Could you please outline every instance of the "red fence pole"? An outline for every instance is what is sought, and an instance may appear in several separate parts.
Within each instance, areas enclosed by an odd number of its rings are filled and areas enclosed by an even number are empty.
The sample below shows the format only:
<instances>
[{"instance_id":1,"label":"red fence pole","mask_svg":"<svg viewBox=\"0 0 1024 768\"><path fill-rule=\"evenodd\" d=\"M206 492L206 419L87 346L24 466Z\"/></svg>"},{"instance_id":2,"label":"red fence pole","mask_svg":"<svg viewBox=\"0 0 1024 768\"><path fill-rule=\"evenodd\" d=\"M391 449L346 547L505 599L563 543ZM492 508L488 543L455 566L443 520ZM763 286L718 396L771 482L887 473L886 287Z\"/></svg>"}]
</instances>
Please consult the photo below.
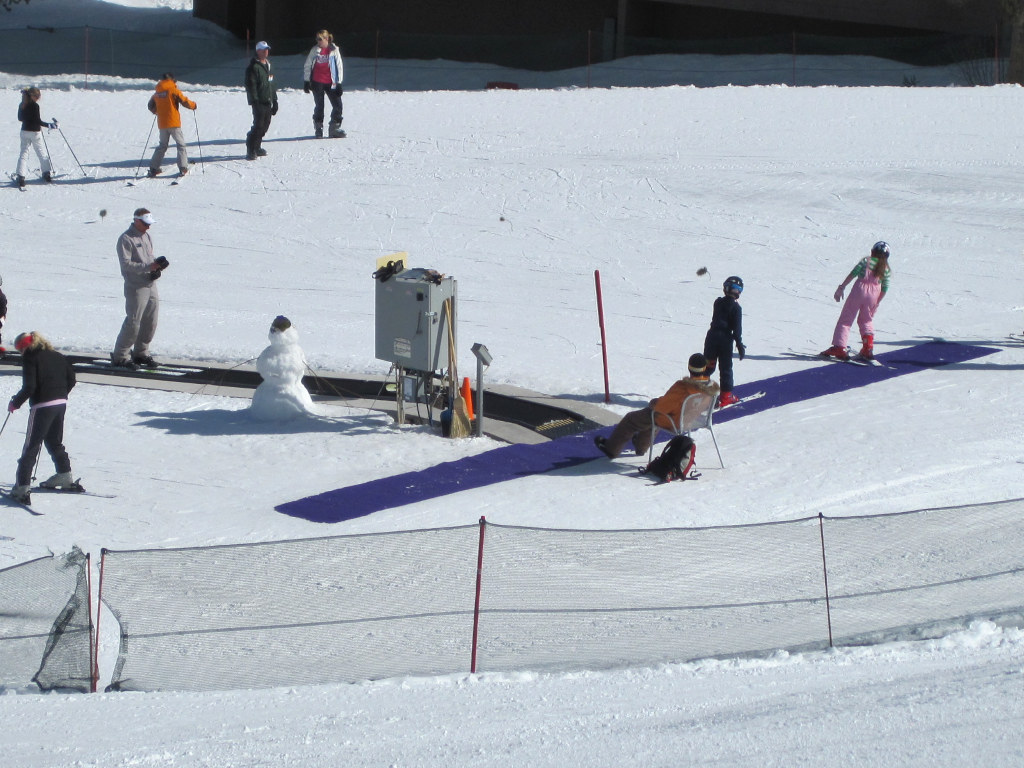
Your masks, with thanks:
<instances>
[{"instance_id":1,"label":"red fence pole","mask_svg":"<svg viewBox=\"0 0 1024 768\"><path fill-rule=\"evenodd\" d=\"M486 521L484 516L481 516L479 523L479 538L476 580L474 613L471 656L471 673L476 673L477 661L478 631L479 622L483 559Z\"/></svg>"},{"instance_id":2,"label":"red fence pole","mask_svg":"<svg viewBox=\"0 0 1024 768\"><path fill-rule=\"evenodd\" d=\"M603 301L600 276L599 270L595 270L595 279L599 322L600 330L604 376L605 398L605 403L610 403L610 393L609 380L606 336L603 306Z\"/></svg>"}]
</instances>

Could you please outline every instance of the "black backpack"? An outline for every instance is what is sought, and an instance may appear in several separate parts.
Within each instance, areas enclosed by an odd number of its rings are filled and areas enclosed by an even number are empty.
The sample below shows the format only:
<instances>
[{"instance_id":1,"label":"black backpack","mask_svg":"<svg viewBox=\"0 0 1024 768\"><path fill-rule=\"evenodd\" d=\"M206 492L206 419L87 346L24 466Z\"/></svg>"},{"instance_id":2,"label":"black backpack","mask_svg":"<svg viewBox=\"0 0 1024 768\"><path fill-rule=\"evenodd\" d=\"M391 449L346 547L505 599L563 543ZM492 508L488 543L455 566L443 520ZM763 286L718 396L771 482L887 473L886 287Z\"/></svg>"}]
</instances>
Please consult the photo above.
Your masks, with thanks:
<instances>
[{"instance_id":1,"label":"black backpack","mask_svg":"<svg viewBox=\"0 0 1024 768\"><path fill-rule=\"evenodd\" d=\"M679 435L672 438L664 448L661 454L653 459L647 466L640 470L641 474L651 474L662 482L669 482L673 480L697 479L700 475L693 469L695 460L696 448L694 441L686 435Z\"/></svg>"}]
</instances>

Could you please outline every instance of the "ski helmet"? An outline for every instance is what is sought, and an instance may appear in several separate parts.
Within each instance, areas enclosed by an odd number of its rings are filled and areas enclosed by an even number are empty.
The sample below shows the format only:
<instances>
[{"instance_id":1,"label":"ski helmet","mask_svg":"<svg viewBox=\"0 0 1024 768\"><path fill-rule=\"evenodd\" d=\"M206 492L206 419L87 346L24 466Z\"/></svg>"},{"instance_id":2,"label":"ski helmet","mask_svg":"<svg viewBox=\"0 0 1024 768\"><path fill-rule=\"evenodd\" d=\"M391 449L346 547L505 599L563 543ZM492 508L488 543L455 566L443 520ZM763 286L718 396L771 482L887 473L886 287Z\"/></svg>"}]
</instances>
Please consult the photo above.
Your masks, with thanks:
<instances>
[{"instance_id":1,"label":"ski helmet","mask_svg":"<svg viewBox=\"0 0 1024 768\"><path fill-rule=\"evenodd\" d=\"M873 255L888 256L890 255L890 249L888 244L884 241L878 241L873 246L871 251Z\"/></svg>"},{"instance_id":2,"label":"ski helmet","mask_svg":"<svg viewBox=\"0 0 1024 768\"><path fill-rule=\"evenodd\" d=\"M723 290L727 294L734 290L738 293L742 293L743 289L743 280L737 276L730 276L723 282Z\"/></svg>"}]
</instances>

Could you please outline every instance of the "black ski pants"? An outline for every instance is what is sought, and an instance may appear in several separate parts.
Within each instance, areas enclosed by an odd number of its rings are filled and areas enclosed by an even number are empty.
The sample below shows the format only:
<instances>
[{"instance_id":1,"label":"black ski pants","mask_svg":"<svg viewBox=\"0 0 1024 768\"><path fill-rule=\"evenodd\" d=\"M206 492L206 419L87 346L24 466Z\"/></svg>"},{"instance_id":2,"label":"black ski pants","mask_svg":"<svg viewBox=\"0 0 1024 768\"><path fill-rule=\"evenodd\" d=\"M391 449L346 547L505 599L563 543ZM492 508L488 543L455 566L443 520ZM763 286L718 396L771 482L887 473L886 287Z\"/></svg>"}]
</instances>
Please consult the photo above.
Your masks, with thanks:
<instances>
[{"instance_id":1,"label":"black ski pants","mask_svg":"<svg viewBox=\"0 0 1024 768\"><path fill-rule=\"evenodd\" d=\"M340 125L343 119L343 111L341 95L341 85L336 89L330 85L314 81L310 84L314 102L313 123L318 124L323 124L325 113L324 95L326 94L331 106L330 123Z\"/></svg>"},{"instance_id":2,"label":"black ski pants","mask_svg":"<svg viewBox=\"0 0 1024 768\"><path fill-rule=\"evenodd\" d=\"M708 360L709 364L707 370L709 377L718 367L720 378L721 393L731 392L734 386L733 369L733 340L730 332L710 330L706 336L704 348L704 355Z\"/></svg>"},{"instance_id":3,"label":"black ski pants","mask_svg":"<svg viewBox=\"0 0 1024 768\"><path fill-rule=\"evenodd\" d=\"M273 114L273 108L271 104L254 103L251 106L253 117L253 124L246 140L247 156L255 156L261 148L262 141L270 126Z\"/></svg>"},{"instance_id":4,"label":"black ski pants","mask_svg":"<svg viewBox=\"0 0 1024 768\"><path fill-rule=\"evenodd\" d=\"M17 466L16 484L21 485L30 485L35 464L41 448L44 444L54 463L57 473L71 472L71 463L63 444L64 419L66 411L65 403L31 409L28 424L25 444Z\"/></svg>"}]
</instances>

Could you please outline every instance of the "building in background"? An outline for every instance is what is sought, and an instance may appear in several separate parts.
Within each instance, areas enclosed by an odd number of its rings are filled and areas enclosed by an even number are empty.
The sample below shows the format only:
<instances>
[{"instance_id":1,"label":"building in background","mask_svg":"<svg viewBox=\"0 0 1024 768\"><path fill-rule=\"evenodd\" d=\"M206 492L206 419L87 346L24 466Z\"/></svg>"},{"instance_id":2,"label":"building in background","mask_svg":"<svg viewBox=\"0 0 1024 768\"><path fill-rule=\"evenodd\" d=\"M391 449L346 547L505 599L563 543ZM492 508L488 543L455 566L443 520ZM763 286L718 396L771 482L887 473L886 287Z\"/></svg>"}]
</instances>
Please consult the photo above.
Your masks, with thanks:
<instances>
[{"instance_id":1,"label":"building in background","mask_svg":"<svg viewBox=\"0 0 1024 768\"><path fill-rule=\"evenodd\" d=\"M333 31L348 55L399 58L443 58L547 69L578 63L582 52L592 62L651 52L791 52L796 35L865 41L871 39L973 37L999 41L999 8L995 0L719 0L415 0L194 0L194 13L250 40L275 39L275 53L297 53L307 47L314 31L325 27ZM718 41L723 49L693 48L693 43ZM885 56L884 50L852 51Z\"/></svg>"}]
</instances>

